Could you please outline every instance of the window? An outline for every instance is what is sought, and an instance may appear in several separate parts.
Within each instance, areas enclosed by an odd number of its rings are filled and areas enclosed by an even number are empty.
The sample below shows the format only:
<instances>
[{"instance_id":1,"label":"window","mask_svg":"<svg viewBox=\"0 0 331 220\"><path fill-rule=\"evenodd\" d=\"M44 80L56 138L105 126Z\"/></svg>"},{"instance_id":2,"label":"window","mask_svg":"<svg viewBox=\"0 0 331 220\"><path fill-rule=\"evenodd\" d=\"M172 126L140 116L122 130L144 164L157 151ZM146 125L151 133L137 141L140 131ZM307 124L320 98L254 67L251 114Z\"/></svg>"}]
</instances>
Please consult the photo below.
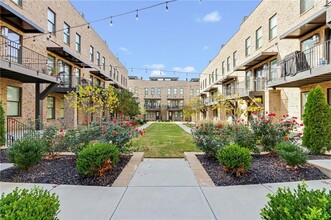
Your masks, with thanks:
<instances>
[{"instance_id":1,"label":"window","mask_svg":"<svg viewBox=\"0 0 331 220\"><path fill-rule=\"evenodd\" d=\"M245 41L245 55L248 56L250 55L251 51L251 44L250 37L248 37Z\"/></svg>"},{"instance_id":2,"label":"window","mask_svg":"<svg viewBox=\"0 0 331 220\"><path fill-rule=\"evenodd\" d=\"M106 63L105 58L106 57L102 57L102 62L103 70L105 71L106 66L105 61Z\"/></svg>"},{"instance_id":3,"label":"window","mask_svg":"<svg viewBox=\"0 0 331 220\"><path fill-rule=\"evenodd\" d=\"M300 13L304 13L305 12L311 8L312 8L314 4L314 0L300 0Z\"/></svg>"},{"instance_id":4,"label":"window","mask_svg":"<svg viewBox=\"0 0 331 220\"><path fill-rule=\"evenodd\" d=\"M100 67L100 54L101 53L97 52L96 57L96 61L98 66Z\"/></svg>"},{"instance_id":5,"label":"window","mask_svg":"<svg viewBox=\"0 0 331 220\"><path fill-rule=\"evenodd\" d=\"M233 67L236 67L237 65L237 52L236 50L233 54Z\"/></svg>"},{"instance_id":6,"label":"window","mask_svg":"<svg viewBox=\"0 0 331 220\"><path fill-rule=\"evenodd\" d=\"M171 88L168 88L167 91L167 95L170 95L171 93Z\"/></svg>"},{"instance_id":7,"label":"window","mask_svg":"<svg viewBox=\"0 0 331 220\"><path fill-rule=\"evenodd\" d=\"M55 97L52 97L48 96L47 99L47 119L55 119Z\"/></svg>"},{"instance_id":8,"label":"window","mask_svg":"<svg viewBox=\"0 0 331 220\"><path fill-rule=\"evenodd\" d=\"M65 109L64 106L64 98L61 98L60 103L60 118L64 118L65 111L63 110Z\"/></svg>"},{"instance_id":9,"label":"window","mask_svg":"<svg viewBox=\"0 0 331 220\"><path fill-rule=\"evenodd\" d=\"M113 68L110 64L110 69L109 67L110 71L110 77L112 77Z\"/></svg>"},{"instance_id":10,"label":"window","mask_svg":"<svg viewBox=\"0 0 331 220\"><path fill-rule=\"evenodd\" d=\"M64 31L63 29L64 33L64 43L68 45L70 45L70 26L66 23L64 21Z\"/></svg>"},{"instance_id":11,"label":"window","mask_svg":"<svg viewBox=\"0 0 331 220\"><path fill-rule=\"evenodd\" d=\"M94 79L91 75L90 77L90 84L93 85L94 85Z\"/></svg>"},{"instance_id":12,"label":"window","mask_svg":"<svg viewBox=\"0 0 331 220\"><path fill-rule=\"evenodd\" d=\"M214 82L214 72L213 70L211 77L211 80L213 84Z\"/></svg>"},{"instance_id":13,"label":"window","mask_svg":"<svg viewBox=\"0 0 331 220\"><path fill-rule=\"evenodd\" d=\"M55 34L56 30L56 16L55 12L54 12L50 9L48 9L48 32L54 34Z\"/></svg>"},{"instance_id":14,"label":"window","mask_svg":"<svg viewBox=\"0 0 331 220\"><path fill-rule=\"evenodd\" d=\"M215 81L219 80L218 79L218 69L216 69L215 72Z\"/></svg>"},{"instance_id":15,"label":"window","mask_svg":"<svg viewBox=\"0 0 331 220\"><path fill-rule=\"evenodd\" d=\"M94 62L94 47L92 46L90 46L90 61L93 62Z\"/></svg>"},{"instance_id":16,"label":"window","mask_svg":"<svg viewBox=\"0 0 331 220\"><path fill-rule=\"evenodd\" d=\"M247 91L251 91L251 79L252 73L253 72L249 71L247 73L246 71L245 78L245 88Z\"/></svg>"},{"instance_id":17,"label":"window","mask_svg":"<svg viewBox=\"0 0 331 220\"><path fill-rule=\"evenodd\" d=\"M161 88L157 88L157 91L158 95L161 95Z\"/></svg>"},{"instance_id":18,"label":"window","mask_svg":"<svg viewBox=\"0 0 331 220\"><path fill-rule=\"evenodd\" d=\"M194 89L190 89L190 96L193 96L194 94Z\"/></svg>"},{"instance_id":19,"label":"window","mask_svg":"<svg viewBox=\"0 0 331 220\"><path fill-rule=\"evenodd\" d=\"M81 36L77 33L76 32L75 45L76 52L79 52L80 54L81 50Z\"/></svg>"},{"instance_id":20,"label":"window","mask_svg":"<svg viewBox=\"0 0 331 220\"><path fill-rule=\"evenodd\" d=\"M273 81L277 79L277 59L275 59L270 62L269 71L269 81Z\"/></svg>"},{"instance_id":21,"label":"window","mask_svg":"<svg viewBox=\"0 0 331 220\"><path fill-rule=\"evenodd\" d=\"M144 94L147 95L148 95L148 88L145 88L144 90Z\"/></svg>"},{"instance_id":22,"label":"window","mask_svg":"<svg viewBox=\"0 0 331 220\"><path fill-rule=\"evenodd\" d=\"M21 114L21 88L15 87L7 86L7 116L20 116Z\"/></svg>"},{"instance_id":23,"label":"window","mask_svg":"<svg viewBox=\"0 0 331 220\"><path fill-rule=\"evenodd\" d=\"M20 6L22 6L22 0L12 0L14 3Z\"/></svg>"},{"instance_id":24,"label":"window","mask_svg":"<svg viewBox=\"0 0 331 220\"><path fill-rule=\"evenodd\" d=\"M227 60L227 70L229 73L230 69L230 57L228 57Z\"/></svg>"},{"instance_id":25,"label":"window","mask_svg":"<svg viewBox=\"0 0 331 220\"><path fill-rule=\"evenodd\" d=\"M223 61L222 64L222 76L224 76L225 72L225 61Z\"/></svg>"},{"instance_id":26,"label":"window","mask_svg":"<svg viewBox=\"0 0 331 220\"><path fill-rule=\"evenodd\" d=\"M256 31L256 49L257 49L261 48L262 44L262 27L261 27L257 30Z\"/></svg>"},{"instance_id":27,"label":"window","mask_svg":"<svg viewBox=\"0 0 331 220\"><path fill-rule=\"evenodd\" d=\"M198 96L200 94L200 90L198 89L196 89L196 95Z\"/></svg>"},{"instance_id":28,"label":"window","mask_svg":"<svg viewBox=\"0 0 331 220\"><path fill-rule=\"evenodd\" d=\"M60 73L58 74L60 79L60 83L62 87L67 87L67 88L71 87L72 84L71 79L72 74L71 71L71 66L66 63L62 61L60 61L61 63L59 71Z\"/></svg>"},{"instance_id":29,"label":"window","mask_svg":"<svg viewBox=\"0 0 331 220\"><path fill-rule=\"evenodd\" d=\"M151 95L155 95L155 88L151 88Z\"/></svg>"},{"instance_id":30,"label":"window","mask_svg":"<svg viewBox=\"0 0 331 220\"><path fill-rule=\"evenodd\" d=\"M94 82L96 87L100 87L101 85L101 80L97 78L96 78L95 82Z\"/></svg>"},{"instance_id":31,"label":"window","mask_svg":"<svg viewBox=\"0 0 331 220\"><path fill-rule=\"evenodd\" d=\"M74 72L76 81L76 85L79 84L80 84L81 80L81 76L80 69L76 68L74 68Z\"/></svg>"},{"instance_id":32,"label":"window","mask_svg":"<svg viewBox=\"0 0 331 220\"><path fill-rule=\"evenodd\" d=\"M177 88L174 88L173 94L176 95L177 95Z\"/></svg>"},{"instance_id":33,"label":"window","mask_svg":"<svg viewBox=\"0 0 331 220\"><path fill-rule=\"evenodd\" d=\"M48 55L48 62L47 60L48 71L50 75L55 76L57 73L57 71L55 67L55 57L54 57L50 55Z\"/></svg>"},{"instance_id":34,"label":"window","mask_svg":"<svg viewBox=\"0 0 331 220\"><path fill-rule=\"evenodd\" d=\"M269 40L270 40L274 39L277 35L277 14L274 15L274 16L269 19Z\"/></svg>"},{"instance_id":35,"label":"window","mask_svg":"<svg viewBox=\"0 0 331 220\"><path fill-rule=\"evenodd\" d=\"M184 89L182 88L180 88L180 95L183 95L184 93Z\"/></svg>"}]
</instances>

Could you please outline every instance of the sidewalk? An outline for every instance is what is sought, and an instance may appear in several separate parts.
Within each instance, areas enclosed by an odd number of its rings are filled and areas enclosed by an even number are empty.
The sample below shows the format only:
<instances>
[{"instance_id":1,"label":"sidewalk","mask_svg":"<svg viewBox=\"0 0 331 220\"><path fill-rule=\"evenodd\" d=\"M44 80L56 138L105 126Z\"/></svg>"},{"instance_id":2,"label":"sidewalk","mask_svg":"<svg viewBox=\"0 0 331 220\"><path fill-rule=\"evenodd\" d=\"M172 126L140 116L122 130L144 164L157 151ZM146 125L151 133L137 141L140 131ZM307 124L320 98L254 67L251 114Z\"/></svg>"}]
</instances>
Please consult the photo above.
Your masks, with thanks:
<instances>
[{"instance_id":1,"label":"sidewalk","mask_svg":"<svg viewBox=\"0 0 331 220\"><path fill-rule=\"evenodd\" d=\"M192 134L192 132L191 128L190 128L182 123L183 122L174 122L185 131L190 134Z\"/></svg>"},{"instance_id":2,"label":"sidewalk","mask_svg":"<svg viewBox=\"0 0 331 220\"><path fill-rule=\"evenodd\" d=\"M148 127L152 124L154 123L152 122L148 122L138 127L139 130L142 130L147 128Z\"/></svg>"},{"instance_id":3,"label":"sidewalk","mask_svg":"<svg viewBox=\"0 0 331 220\"><path fill-rule=\"evenodd\" d=\"M295 188L299 182L263 184L239 186L217 187L200 187L187 161L183 159L145 159L139 166L128 187L107 187L77 186L42 184L37 184L59 195L61 207L60 208L59 219L153 219L213 219L236 220L259 219L259 213L261 208L266 204L268 200L266 196L269 193L275 193L278 187L282 187L287 186L291 188ZM7 183L2 182L0 185L1 192L8 193L16 187L30 188L35 184ZM320 189L322 188L331 189L331 179L327 180L313 181L306 182L310 189Z\"/></svg>"}]
</instances>

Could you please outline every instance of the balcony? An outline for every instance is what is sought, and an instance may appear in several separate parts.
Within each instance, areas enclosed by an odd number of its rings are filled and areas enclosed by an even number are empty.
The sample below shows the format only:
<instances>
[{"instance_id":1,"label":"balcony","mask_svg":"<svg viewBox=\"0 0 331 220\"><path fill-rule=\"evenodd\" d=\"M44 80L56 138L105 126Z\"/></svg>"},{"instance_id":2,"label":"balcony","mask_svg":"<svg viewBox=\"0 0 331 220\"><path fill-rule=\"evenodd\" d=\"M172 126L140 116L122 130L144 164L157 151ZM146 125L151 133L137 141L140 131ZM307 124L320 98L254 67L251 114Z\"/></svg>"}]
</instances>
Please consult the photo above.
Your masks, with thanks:
<instances>
[{"instance_id":1,"label":"balcony","mask_svg":"<svg viewBox=\"0 0 331 220\"><path fill-rule=\"evenodd\" d=\"M274 81L273 80L268 83L268 87L298 87L316 83L319 83L331 80L331 68L330 64L331 56L331 46L330 41L325 41L327 42L320 43L309 49L304 51L296 51L286 56L281 63L281 71L278 71Z\"/></svg>"},{"instance_id":2,"label":"balcony","mask_svg":"<svg viewBox=\"0 0 331 220\"><path fill-rule=\"evenodd\" d=\"M266 89L266 79L264 78L257 78L254 80L250 80L246 82L241 82L237 84L237 87L235 93L236 96L243 99L248 98L252 99L254 97L259 96L263 96L264 93Z\"/></svg>"},{"instance_id":3,"label":"balcony","mask_svg":"<svg viewBox=\"0 0 331 220\"><path fill-rule=\"evenodd\" d=\"M217 105L218 104L218 100L217 102L216 97L211 97L213 98L208 98L204 99L204 103L206 106L210 106Z\"/></svg>"},{"instance_id":4,"label":"balcony","mask_svg":"<svg viewBox=\"0 0 331 220\"><path fill-rule=\"evenodd\" d=\"M52 92L57 93L67 93L71 91L77 91L79 85L83 86L83 87L91 84L90 81L84 78L80 79L70 75L65 74L65 72L60 72L58 75L58 79L60 80L60 83L57 87L52 90Z\"/></svg>"},{"instance_id":5,"label":"balcony","mask_svg":"<svg viewBox=\"0 0 331 220\"><path fill-rule=\"evenodd\" d=\"M182 110L184 106L182 105L167 105L167 110L172 111Z\"/></svg>"},{"instance_id":6,"label":"balcony","mask_svg":"<svg viewBox=\"0 0 331 220\"><path fill-rule=\"evenodd\" d=\"M52 83L56 84L59 82L55 76L50 76L47 65L47 57L32 50L24 46L19 43L12 41L0 35L0 67L1 77L7 78L20 81L26 83Z\"/></svg>"},{"instance_id":7,"label":"balcony","mask_svg":"<svg viewBox=\"0 0 331 220\"><path fill-rule=\"evenodd\" d=\"M159 105L155 105L147 104L149 105L144 105L145 110L152 111L160 111L161 110L161 106Z\"/></svg>"}]
</instances>

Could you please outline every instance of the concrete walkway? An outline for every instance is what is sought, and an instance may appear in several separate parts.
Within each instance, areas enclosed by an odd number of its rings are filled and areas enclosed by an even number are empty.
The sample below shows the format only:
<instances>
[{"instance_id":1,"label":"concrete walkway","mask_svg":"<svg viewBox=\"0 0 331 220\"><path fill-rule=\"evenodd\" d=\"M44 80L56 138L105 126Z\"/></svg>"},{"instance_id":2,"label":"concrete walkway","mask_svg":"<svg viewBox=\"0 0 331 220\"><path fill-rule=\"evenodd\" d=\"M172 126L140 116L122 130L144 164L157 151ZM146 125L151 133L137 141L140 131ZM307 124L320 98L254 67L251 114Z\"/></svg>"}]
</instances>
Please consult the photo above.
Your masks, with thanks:
<instances>
[{"instance_id":1,"label":"concrete walkway","mask_svg":"<svg viewBox=\"0 0 331 220\"><path fill-rule=\"evenodd\" d=\"M152 124L154 123L152 122L148 122L138 127L139 130L142 130L147 128L148 127Z\"/></svg>"},{"instance_id":2,"label":"concrete walkway","mask_svg":"<svg viewBox=\"0 0 331 220\"><path fill-rule=\"evenodd\" d=\"M221 187L200 187L187 162L183 159L145 159L139 166L128 187L107 187L77 186L42 184L36 184L59 195L61 211L58 216L60 220L85 219L123 219L127 220L134 219L181 219L179 220L203 219L245 220L254 219L260 219L259 213L260 209L264 207L268 200L266 196L269 193L275 193L278 187L289 187L293 190L299 182L248 185ZM0 182L0 191L6 194L12 191L15 187L26 188L30 188L35 184L9 183ZM311 181L306 181L309 189L331 189L331 179L327 180Z\"/></svg>"},{"instance_id":3,"label":"concrete walkway","mask_svg":"<svg viewBox=\"0 0 331 220\"><path fill-rule=\"evenodd\" d=\"M183 122L174 122L186 132L190 134L192 134L192 132L191 128L190 128L182 123Z\"/></svg>"}]
</instances>

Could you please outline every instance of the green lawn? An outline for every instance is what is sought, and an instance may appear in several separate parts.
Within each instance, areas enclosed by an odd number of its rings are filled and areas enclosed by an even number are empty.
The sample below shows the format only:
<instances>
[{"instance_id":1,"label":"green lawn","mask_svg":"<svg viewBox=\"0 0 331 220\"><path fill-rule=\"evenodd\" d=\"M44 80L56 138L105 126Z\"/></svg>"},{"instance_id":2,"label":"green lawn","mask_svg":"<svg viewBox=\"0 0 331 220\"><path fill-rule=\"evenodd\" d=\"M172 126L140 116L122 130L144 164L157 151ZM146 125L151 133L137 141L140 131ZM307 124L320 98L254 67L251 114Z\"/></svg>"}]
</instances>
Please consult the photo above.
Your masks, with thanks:
<instances>
[{"instance_id":1,"label":"green lawn","mask_svg":"<svg viewBox=\"0 0 331 220\"><path fill-rule=\"evenodd\" d=\"M137 152L145 152L144 157L159 158L180 157L184 157L183 152L195 152L199 151L195 146L194 142L192 137L177 125L174 123L163 123L154 123L146 128L146 134L137 138L133 139L133 150Z\"/></svg>"}]
</instances>

